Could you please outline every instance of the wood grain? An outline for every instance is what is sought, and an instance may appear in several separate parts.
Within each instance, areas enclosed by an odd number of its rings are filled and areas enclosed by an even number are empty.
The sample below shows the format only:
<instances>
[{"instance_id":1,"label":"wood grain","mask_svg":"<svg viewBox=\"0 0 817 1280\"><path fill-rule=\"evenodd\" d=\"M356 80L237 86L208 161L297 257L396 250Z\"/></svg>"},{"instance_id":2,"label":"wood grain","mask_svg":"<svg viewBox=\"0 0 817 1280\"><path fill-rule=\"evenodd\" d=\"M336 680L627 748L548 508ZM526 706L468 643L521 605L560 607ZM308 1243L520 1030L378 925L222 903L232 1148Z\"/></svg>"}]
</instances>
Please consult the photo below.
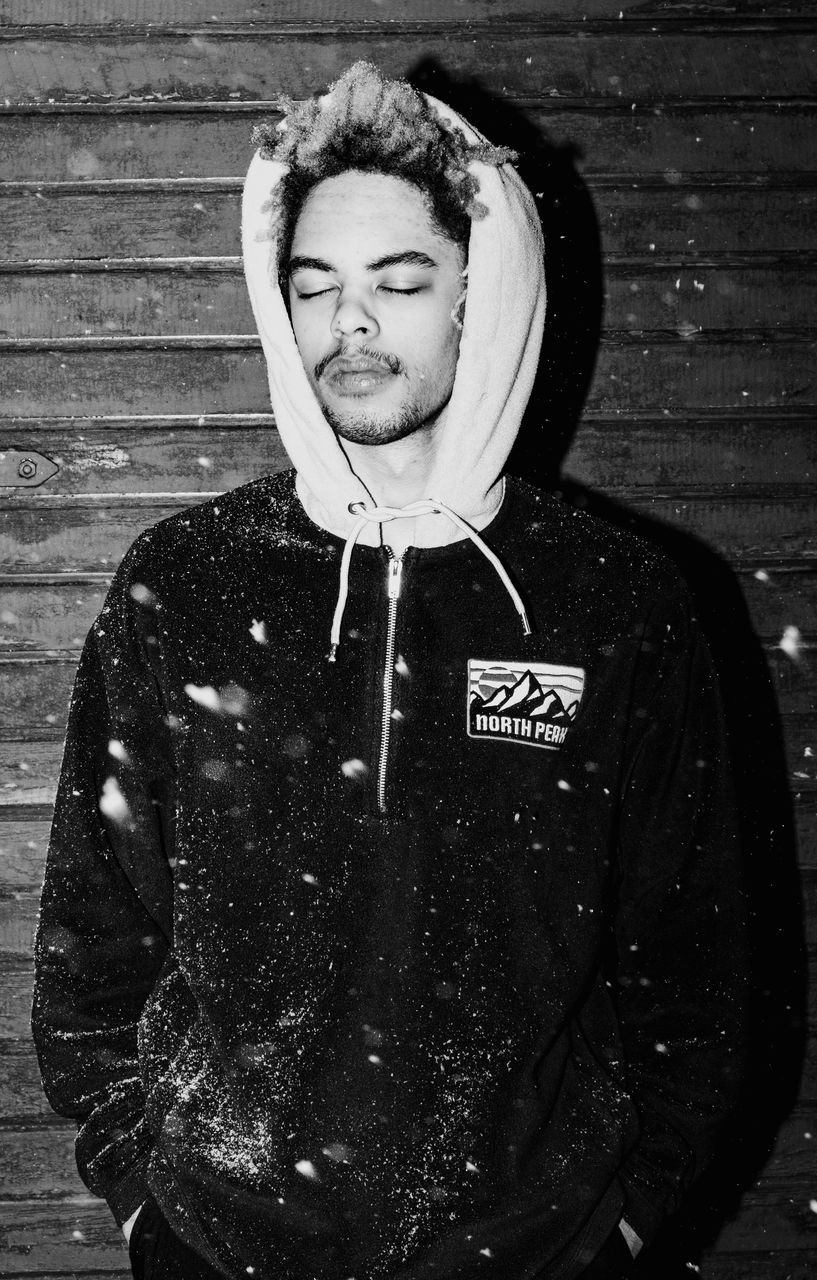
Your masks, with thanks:
<instances>
[{"instance_id":1,"label":"wood grain","mask_svg":"<svg viewBox=\"0 0 817 1280\"><path fill-rule=\"evenodd\" d=\"M2 1205L0 1209L0 1250L14 1269L3 1273L10 1276L48 1276L49 1280L109 1280L113 1275L130 1275L124 1241L105 1203L76 1191L65 1203L48 1206L35 1202ZM756 1194L745 1204L745 1220L762 1238L774 1234L775 1243L795 1252L791 1259L757 1252L757 1238L750 1242L751 1254L740 1249L748 1243L727 1229L718 1252L708 1259L702 1274L703 1280L813 1280L810 1257L813 1241L811 1222L803 1216L802 1201L791 1193L771 1191L764 1196ZM727 1244L731 1253L719 1251Z\"/></svg>"},{"instance_id":2,"label":"wood grain","mask_svg":"<svg viewBox=\"0 0 817 1280\"><path fill-rule=\"evenodd\" d=\"M0 414L13 417L46 415L187 414L266 412L269 408L266 370L257 338L243 337L202 342L162 340L123 347L113 341L76 350L14 351L5 353L0 368ZM682 343L652 330L634 339L602 343L587 404L590 411L627 414L633 410L659 412L695 408L745 409L786 406L806 399L812 383L816 340L764 332L752 337L697 335Z\"/></svg>"},{"instance_id":3,"label":"wood grain","mask_svg":"<svg viewBox=\"0 0 817 1280\"><path fill-rule=\"evenodd\" d=\"M803 0L446 0L55 0L0 0L3 147L0 151L0 450L25 446L59 459L60 471L42 490L4 497L0 553L0 1012L0 1271L62 1280L130 1274L123 1240L105 1205L88 1197L74 1169L72 1124L54 1117L42 1092L29 1026L32 979L31 946L68 696L79 644L125 548L142 528L192 502L284 465L240 270L238 203L255 121L269 117L272 94L320 90L359 55L401 74L430 58L463 85L471 78L496 96L505 142L527 148L536 135L552 147L541 181L543 212L553 222L552 201L588 194L597 221L605 276L605 335L585 416L564 464L564 484L576 501L576 482L639 515L702 539L730 559L774 673L792 782L809 943L817 948L817 772L812 648L794 662L776 646L785 626L798 626L808 645L817 637L817 562L814 539L814 366L817 31L814 8ZM812 1038L798 1106L783 1126L762 1178L704 1258L703 1280L806 1280L815 1269L817 1213L812 1212L817 1058ZM558 243L549 241L548 270L558 282ZM817 981L809 998L817 1023Z\"/></svg>"},{"instance_id":4,"label":"wood grain","mask_svg":"<svg viewBox=\"0 0 817 1280\"><path fill-rule=\"evenodd\" d=\"M0 807L15 807L29 805L47 805L53 802L62 754L62 735L57 731L51 739L42 730L34 740L0 738ZM792 788L796 795L810 795L816 790L817 776L814 713L792 713L782 719L782 729ZM810 927L817 927L817 922L811 920Z\"/></svg>"},{"instance_id":5,"label":"wood grain","mask_svg":"<svg viewBox=\"0 0 817 1280\"><path fill-rule=\"evenodd\" d=\"M761 174L815 168L810 156L817 109L813 104L769 102L689 104L624 103L616 99L593 103L563 103L558 98L518 104L519 117L555 149L568 148L579 170L589 179L596 173L617 173L621 179L655 173L663 175L669 185L683 183L692 175ZM195 177L243 177L242 158L247 156L253 125L279 117L267 105L252 103L210 101L178 104L101 104L91 113L83 106L36 106L6 115L2 125L6 145L0 155L0 181L50 182ZM514 145L517 140L508 121L493 141Z\"/></svg>"},{"instance_id":6,"label":"wood grain","mask_svg":"<svg viewBox=\"0 0 817 1280\"><path fill-rule=\"evenodd\" d=\"M187 185L162 181L152 189L96 184L93 192L76 185L0 193L6 262L49 260L233 257L239 255L239 183L227 179ZM708 255L739 251L742 256L811 252L817 189L751 184L740 187L679 186L664 184L646 190L630 185L615 189L589 185L605 258L616 254L650 262L668 258L675 263L692 265ZM253 150L248 145L242 160L248 165Z\"/></svg>"},{"instance_id":7,"label":"wood grain","mask_svg":"<svg viewBox=\"0 0 817 1280\"><path fill-rule=\"evenodd\" d=\"M489 20L497 24L535 19L540 23L556 20L583 24L579 29L586 29L586 19L605 19L618 26L620 20L631 22L679 21L682 26L703 18L709 26L720 19L761 20L772 13L777 20L813 14L807 0L776 0L772 3L755 0L730 0L719 12L717 0L687 0L675 13L659 0L540 0L447 0L442 8L438 0L377 0L376 8L367 0L171 0L39 0L34 10L27 0L1 0L0 17L5 23L35 28L45 26L118 26L128 25L175 26L201 24L210 29L231 24L265 25L312 24L320 27L335 23L351 26L370 25L380 27L397 23L439 23L441 16L467 30L471 22Z\"/></svg>"},{"instance_id":8,"label":"wood grain","mask_svg":"<svg viewBox=\"0 0 817 1280\"><path fill-rule=\"evenodd\" d=\"M96 422L89 426L63 424L59 430L0 429L0 446L42 451L60 466L60 472L43 487L42 498L86 493L167 492L169 481L178 492L218 492L233 488L258 477L278 471L290 465L274 425L247 429L219 429L215 423L190 430L174 430L156 425L133 433L120 430L117 424L100 425Z\"/></svg>"},{"instance_id":9,"label":"wood grain","mask_svg":"<svg viewBox=\"0 0 817 1280\"><path fill-rule=\"evenodd\" d=\"M59 657L25 656L18 659L7 657L0 660L0 701L4 707L4 733L6 737L35 738L45 726L64 732L67 709L76 668L76 654L70 653ZM769 648L767 656L777 694L780 709L784 716L805 714L815 711L814 666L812 655L817 649L816 644L811 652L795 662L778 649ZM327 627L331 620L331 601L327 601ZM817 752L817 739L813 746Z\"/></svg>"},{"instance_id":10,"label":"wood grain","mask_svg":"<svg viewBox=\"0 0 817 1280\"><path fill-rule=\"evenodd\" d=\"M0 339L54 339L89 336L154 336L255 334L255 328L243 276L238 263L225 263L217 268L191 261L168 269L158 262L154 269L86 269L86 264L76 263L73 270L22 270L3 273L0 297ZM613 260L605 268L605 325L608 330L656 330L674 332L683 340L701 331L806 330L813 326L817 302L817 267L794 261L773 262L755 267L736 264L675 266L661 262L652 267Z\"/></svg>"},{"instance_id":11,"label":"wood grain","mask_svg":"<svg viewBox=\"0 0 817 1280\"><path fill-rule=\"evenodd\" d=\"M32 502L84 494L166 492L170 476L179 492L222 491L290 466L271 419L262 426L220 426L216 418L206 418L200 426L170 427L162 422L58 421L51 424L21 419L0 426L0 447L39 451L61 468L44 486L27 492ZM752 420L667 418L633 421L623 417L582 423L562 466L566 476L609 493L644 489L685 491L722 485L762 486L766 490L803 485L817 474L817 434L814 421L782 416Z\"/></svg>"},{"instance_id":12,"label":"wood grain","mask_svg":"<svg viewBox=\"0 0 817 1280\"><path fill-rule=\"evenodd\" d=\"M162 495L135 496L124 493L114 506L95 501L91 496L62 507L44 501L36 506L28 500L6 500L7 517L0 531L0 567L3 571L25 573L35 570L76 573L112 571L137 535L150 525L194 503L202 495L180 493L168 499ZM777 495L739 496L697 494L653 495L624 491L615 497L623 508L646 517L695 535L735 564L748 561L761 567L766 561L775 569L781 557L814 556L813 500L807 492L785 491Z\"/></svg>"},{"instance_id":13,"label":"wood grain","mask_svg":"<svg viewBox=\"0 0 817 1280\"><path fill-rule=\"evenodd\" d=\"M301 98L324 88L357 58L373 60L388 76L404 76L425 59L443 60L448 74L459 80L477 77L486 88L500 96L648 99L705 96L729 100L752 96L792 98L815 93L814 35L777 24L698 31L638 29L596 33L591 44L573 33L543 32L536 22L526 28L485 25L465 40L456 20L436 32L371 29L370 33L347 28L342 40L323 23L306 34L285 32L257 35L250 27L238 34L226 28L200 34L131 34L126 28L89 37L65 32L58 39L49 33L0 44L0 74L9 106L47 101L196 100L209 95L268 100L279 91Z\"/></svg>"},{"instance_id":14,"label":"wood grain","mask_svg":"<svg viewBox=\"0 0 817 1280\"><path fill-rule=\"evenodd\" d=\"M35 1198L81 1195L84 1189L77 1176L73 1152L74 1125L69 1121L47 1126L7 1127L4 1133L7 1171L15 1175L16 1199L22 1201ZM813 1170L815 1143L817 1139L817 1120L813 1108L805 1107L795 1111L782 1125L770 1165L770 1173L775 1185L774 1190L787 1184L788 1196L804 1178L807 1186ZM807 1248L817 1233L817 1215L811 1213L811 1220L798 1215L790 1220L786 1238L780 1242L782 1247ZM741 1245L745 1249L757 1248L757 1233L740 1229L732 1235L731 1252ZM801 1193L798 1203L808 1211L808 1194ZM761 1205L768 1207L771 1197L754 1194ZM3 1213L8 1213L12 1206L6 1205Z\"/></svg>"},{"instance_id":15,"label":"wood grain","mask_svg":"<svg viewBox=\"0 0 817 1280\"><path fill-rule=\"evenodd\" d=\"M42 883L51 822L51 808L44 806L41 811L43 816L30 816L37 810L21 807L0 808L0 898L11 898L16 894L38 894ZM800 835L798 864L803 871L814 872L817 868L817 847L813 839L817 825L817 789L799 797L793 804L794 816ZM806 1095L817 1102L817 1075L815 1075L813 1090ZM817 1059L811 1064L817 1074Z\"/></svg>"}]
</instances>

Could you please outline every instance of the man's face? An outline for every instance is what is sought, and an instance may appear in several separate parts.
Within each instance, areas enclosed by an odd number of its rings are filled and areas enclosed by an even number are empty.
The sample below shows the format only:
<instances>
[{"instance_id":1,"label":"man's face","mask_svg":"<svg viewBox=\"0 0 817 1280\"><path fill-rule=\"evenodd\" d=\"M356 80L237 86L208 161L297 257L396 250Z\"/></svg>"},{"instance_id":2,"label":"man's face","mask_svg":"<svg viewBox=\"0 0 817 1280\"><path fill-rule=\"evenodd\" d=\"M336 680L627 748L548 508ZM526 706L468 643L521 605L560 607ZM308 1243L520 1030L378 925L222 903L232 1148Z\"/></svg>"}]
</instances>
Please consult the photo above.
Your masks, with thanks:
<instances>
[{"instance_id":1,"label":"man's face","mask_svg":"<svg viewBox=\"0 0 817 1280\"><path fill-rule=\"evenodd\" d=\"M371 446L400 439L433 422L450 397L458 357L460 332L450 316L463 290L464 256L459 246L433 228L421 190L405 180L377 173L349 171L320 182L308 195L295 227L289 270L289 296L293 330L306 373L327 419L340 437Z\"/></svg>"}]
</instances>

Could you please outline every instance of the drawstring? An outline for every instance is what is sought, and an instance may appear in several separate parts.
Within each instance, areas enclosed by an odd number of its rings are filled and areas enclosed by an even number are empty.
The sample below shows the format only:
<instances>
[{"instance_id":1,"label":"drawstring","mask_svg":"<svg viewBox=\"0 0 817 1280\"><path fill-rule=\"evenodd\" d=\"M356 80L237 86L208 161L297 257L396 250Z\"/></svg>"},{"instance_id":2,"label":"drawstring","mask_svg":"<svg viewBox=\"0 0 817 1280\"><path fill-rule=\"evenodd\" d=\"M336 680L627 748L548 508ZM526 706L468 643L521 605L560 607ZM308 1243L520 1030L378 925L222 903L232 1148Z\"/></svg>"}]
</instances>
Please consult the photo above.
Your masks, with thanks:
<instances>
[{"instance_id":1,"label":"drawstring","mask_svg":"<svg viewBox=\"0 0 817 1280\"><path fill-rule=\"evenodd\" d=\"M367 522L383 523L400 518L409 518L430 514L443 514L467 535L494 567L510 596L520 616L524 635L532 634L522 599L498 557L468 523L441 501L429 498L411 503L403 507L395 507L374 505L367 509L361 501L351 502L348 507L351 514L358 514L359 518L347 538L342 555L340 570L339 592L332 623L328 660L334 663L340 642L340 630L348 594L349 572L352 552L360 534Z\"/></svg>"}]
</instances>

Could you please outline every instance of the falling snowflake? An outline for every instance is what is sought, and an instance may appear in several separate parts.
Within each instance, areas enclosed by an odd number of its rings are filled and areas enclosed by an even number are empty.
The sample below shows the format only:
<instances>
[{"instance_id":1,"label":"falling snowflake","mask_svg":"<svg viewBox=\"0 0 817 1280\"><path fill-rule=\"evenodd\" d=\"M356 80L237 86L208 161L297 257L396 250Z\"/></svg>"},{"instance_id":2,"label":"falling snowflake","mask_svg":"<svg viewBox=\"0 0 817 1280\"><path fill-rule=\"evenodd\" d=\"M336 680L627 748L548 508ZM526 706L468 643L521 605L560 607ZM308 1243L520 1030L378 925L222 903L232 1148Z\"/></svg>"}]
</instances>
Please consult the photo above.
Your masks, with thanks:
<instances>
[{"instance_id":1,"label":"falling snowflake","mask_svg":"<svg viewBox=\"0 0 817 1280\"><path fill-rule=\"evenodd\" d=\"M306 1159L296 1161L295 1167L298 1172L303 1176L315 1181L320 1181L320 1175L312 1162Z\"/></svg>"},{"instance_id":2,"label":"falling snowflake","mask_svg":"<svg viewBox=\"0 0 817 1280\"><path fill-rule=\"evenodd\" d=\"M354 1158L354 1149L343 1143L337 1142L328 1145L322 1149L323 1154L336 1163L348 1163Z\"/></svg>"},{"instance_id":3,"label":"falling snowflake","mask_svg":"<svg viewBox=\"0 0 817 1280\"><path fill-rule=\"evenodd\" d=\"M120 823L126 821L130 812L127 801L121 791L116 778L112 776L107 778L103 785L102 794L99 800L99 808L102 813L113 821Z\"/></svg>"},{"instance_id":4,"label":"falling snowflake","mask_svg":"<svg viewBox=\"0 0 817 1280\"><path fill-rule=\"evenodd\" d=\"M115 758L123 762L128 762L129 758L127 751L122 742L116 739L111 739L108 744L108 753Z\"/></svg>"},{"instance_id":5,"label":"falling snowflake","mask_svg":"<svg viewBox=\"0 0 817 1280\"><path fill-rule=\"evenodd\" d=\"M352 758L345 761L341 764L341 771L345 777L352 779L363 779L369 772L368 767L359 758Z\"/></svg>"},{"instance_id":6,"label":"falling snowflake","mask_svg":"<svg viewBox=\"0 0 817 1280\"><path fill-rule=\"evenodd\" d=\"M221 699L216 689L209 685L199 686L188 682L184 687L184 691L194 702L213 711L220 711L222 707Z\"/></svg>"},{"instance_id":7,"label":"falling snowflake","mask_svg":"<svg viewBox=\"0 0 817 1280\"><path fill-rule=\"evenodd\" d=\"M265 621L253 619L252 623L249 629L252 638L259 644L268 644L268 636Z\"/></svg>"},{"instance_id":8,"label":"falling snowflake","mask_svg":"<svg viewBox=\"0 0 817 1280\"><path fill-rule=\"evenodd\" d=\"M250 710L250 696L246 690L236 683L232 682L221 687L217 692L220 705L220 709L236 717L244 715Z\"/></svg>"},{"instance_id":9,"label":"falling snowflake","mask_svg":"<svg viewBox=\"0 0 817 1280\"><path fill-rule=\"evenodd\" d=\"M779 648L790 658L795 661L799 660L802 641L801 632L796 626L787 626L784 630L783 635L779 643Z\"/></svg>"},{"instance_id":10,"label":"falling snowflake","mask_svg":"<svg viewBox=\"0 0 817 1280\"><path fill-rule=\"evenodd\" d=\"M144 605L151 606L156 604L156 596L147 586L141 583L133 583L130 589L130 595L136 602Z\"/></svg>"}]
</instances>

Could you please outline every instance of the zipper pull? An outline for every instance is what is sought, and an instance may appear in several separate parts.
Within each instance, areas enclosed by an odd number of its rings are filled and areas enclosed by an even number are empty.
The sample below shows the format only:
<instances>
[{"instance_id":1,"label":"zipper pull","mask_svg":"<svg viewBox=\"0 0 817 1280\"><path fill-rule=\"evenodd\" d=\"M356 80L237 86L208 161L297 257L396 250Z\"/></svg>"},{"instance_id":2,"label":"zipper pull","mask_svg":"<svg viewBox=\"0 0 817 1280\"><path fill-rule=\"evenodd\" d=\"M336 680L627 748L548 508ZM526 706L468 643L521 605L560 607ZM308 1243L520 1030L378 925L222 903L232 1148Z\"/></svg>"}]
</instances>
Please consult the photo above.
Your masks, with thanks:
<instances>
[{"instance_id":1,"label":"zipper pull","mask_svg":"<svg viewBox=\"0 0 817 1280\"><path fill-rule=\"evenodd\" d=\"M389 566L387 588L388 600L397 600L400 596L402 572L402 557L398 557L390 559Z\"/></svg>"}]
</instances>

